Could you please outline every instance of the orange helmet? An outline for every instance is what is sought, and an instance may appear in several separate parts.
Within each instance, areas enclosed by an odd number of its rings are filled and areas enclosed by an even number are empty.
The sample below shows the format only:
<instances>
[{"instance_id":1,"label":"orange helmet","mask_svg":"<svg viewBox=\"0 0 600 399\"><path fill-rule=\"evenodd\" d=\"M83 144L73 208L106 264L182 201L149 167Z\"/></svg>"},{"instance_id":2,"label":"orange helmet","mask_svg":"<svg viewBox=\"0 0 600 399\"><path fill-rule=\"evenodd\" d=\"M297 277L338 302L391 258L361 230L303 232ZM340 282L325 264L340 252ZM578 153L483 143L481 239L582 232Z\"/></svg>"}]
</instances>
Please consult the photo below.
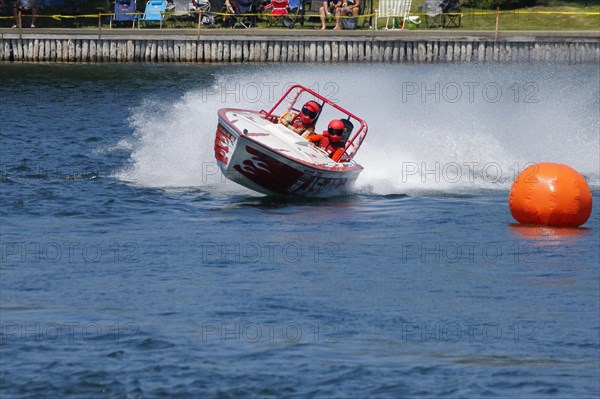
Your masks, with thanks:
<instances>
[{"instance_id":1,"label":"orange helmet","mask_svg":"<svg viewBox=\"0 0 600 399\"><path fill-rule=\"evenodd\" d=\"M305 124L312 124L318 115L320 110L320 106L314 101L307 101L302 108L300 115L301 121Z\"/></svg>"},{"instance_id":2,"label":"orange helmet","mask_svg":"<svg viewBox=\"0 0 600 399\"><path fill-rule=\"evenodd\" d=\"M328 126L328 134L330 141L336 142L340 141L342 136L344 132L345 127L344 123L340 120L331 120Z\"/></svg>"}]
</instances>

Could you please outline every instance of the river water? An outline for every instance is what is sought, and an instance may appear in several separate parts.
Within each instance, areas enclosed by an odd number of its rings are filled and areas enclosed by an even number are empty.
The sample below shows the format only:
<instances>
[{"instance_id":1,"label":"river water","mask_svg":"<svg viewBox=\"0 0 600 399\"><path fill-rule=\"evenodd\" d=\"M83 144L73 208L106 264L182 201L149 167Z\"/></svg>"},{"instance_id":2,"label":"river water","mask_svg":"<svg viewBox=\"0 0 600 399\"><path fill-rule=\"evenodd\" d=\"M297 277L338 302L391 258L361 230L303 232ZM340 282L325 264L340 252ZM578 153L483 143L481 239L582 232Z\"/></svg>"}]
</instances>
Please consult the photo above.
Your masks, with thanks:
<instances>
[{"instance_id":1,"label":"river water","mask_svg":"<svg viewBox=\"0 0 600 399\"><path fill-rule=\"evenodd\" d=\"M597 66L531 65L49 65L0 64L1 126L0 393L2 398L43 397L359 397L596 398L600 393L600 338L599 207L580 229L517 226L506 202L513 179L529 164L542 161L566 163L583 174L592 188L595 206L600 198L599 78ZM265 108L293 82L305 84L340 103L369 122L369 134L356 159L365 167L351 195L327 200L283 200L257 194L222 179L212 155L217 109L224 107Z\"/></svg>"}]
</instances>

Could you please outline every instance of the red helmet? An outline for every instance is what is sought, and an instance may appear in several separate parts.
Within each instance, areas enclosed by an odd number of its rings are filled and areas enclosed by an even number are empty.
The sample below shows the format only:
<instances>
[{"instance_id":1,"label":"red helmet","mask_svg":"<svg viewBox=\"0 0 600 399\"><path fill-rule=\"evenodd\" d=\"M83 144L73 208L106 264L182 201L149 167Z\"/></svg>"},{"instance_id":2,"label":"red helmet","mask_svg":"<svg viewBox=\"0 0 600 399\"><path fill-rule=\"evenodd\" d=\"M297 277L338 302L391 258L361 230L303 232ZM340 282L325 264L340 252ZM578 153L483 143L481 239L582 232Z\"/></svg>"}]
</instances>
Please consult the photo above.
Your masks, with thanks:
<instances>
[{"instance_id":1,"label":"red helmet","mask_svg":"<svg viewBox=\"0 0 600 399\"><path fill-rule=\"evenodd\" d=\"M308 101L302 108L300 115L301 121L305 124L309 124L313 123L317 116L320 110L320 106L314 101Z\"/></svg>"},{"instance_id":2,"label":"red helmet","mask_svg":"<svg viewBox=\"0 0 600 399\"><path fill-rule=\"evenodd\" d=\"M330 141L336 142L340 141L342 136L344 132L345 127L344 123L340 120L331 120L328 126L328 134Z\"/></svg>"}]
</instances>

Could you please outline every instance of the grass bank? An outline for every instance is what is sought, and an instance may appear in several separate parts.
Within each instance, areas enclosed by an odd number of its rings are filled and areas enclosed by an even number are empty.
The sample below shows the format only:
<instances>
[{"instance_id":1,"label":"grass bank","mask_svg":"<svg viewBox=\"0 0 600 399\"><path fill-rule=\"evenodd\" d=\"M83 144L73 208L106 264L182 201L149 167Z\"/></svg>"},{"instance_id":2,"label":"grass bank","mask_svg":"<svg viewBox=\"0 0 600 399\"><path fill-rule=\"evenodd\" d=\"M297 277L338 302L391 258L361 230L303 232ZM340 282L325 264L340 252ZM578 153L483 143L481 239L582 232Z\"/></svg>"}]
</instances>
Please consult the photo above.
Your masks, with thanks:
<instances>
[{"instance_id":1,"label":"grass bank","mask_svg":"<svg viewBox=\"0 0 600 399\"><path fill-rule=\"evenodd\" d=\"M600 0L548 0L545 4L533 7L499 11L499 29L506 31L531 30L600 30ZM36 27L53 28L67 27L90 28L97 28L100 22L103 28L108 28L110 10L100 7L93 10L83 10L76 16L67 13L63 10L49 7L39 11L36 23ZM496 10L468 8L463 6L461 12L462 16L461 27L451 29L478 30L495 30L497 17ZM421 7L426 0L414 0L410 16L420 16L421 23L417 25L412 24L407 27L412 30L420 30L427 29L426 18ZM176 21L167 15L163 27L168 28L193 28L197 26L193 18L186 22ZM370 9L366 9L363 13L372 15L360 17L359 29L370 29L375 22ZM14 19L11 15L13 10L4 9L3 14L0 18L0 27L11 27L14 23ZM297 24L295 29L313 29L320 25L318 17L307 17L304 25ZM266 28L266 17L258 16L257 28ZM23 26L29 26L29 17L25 15ZM333 28L334 22L331 18L328 22L328 29ZM378 0L373 0L373 10L378 7ZM143 3L138 5L138 11L142 11L144 7ZM210 29L230 29L217 26ZM313 15L318 11L313 10L308 12ZM380 21L379 29L386 23ZM99 19L98 14L104 14Z\"/></svg>"}]
</instances>

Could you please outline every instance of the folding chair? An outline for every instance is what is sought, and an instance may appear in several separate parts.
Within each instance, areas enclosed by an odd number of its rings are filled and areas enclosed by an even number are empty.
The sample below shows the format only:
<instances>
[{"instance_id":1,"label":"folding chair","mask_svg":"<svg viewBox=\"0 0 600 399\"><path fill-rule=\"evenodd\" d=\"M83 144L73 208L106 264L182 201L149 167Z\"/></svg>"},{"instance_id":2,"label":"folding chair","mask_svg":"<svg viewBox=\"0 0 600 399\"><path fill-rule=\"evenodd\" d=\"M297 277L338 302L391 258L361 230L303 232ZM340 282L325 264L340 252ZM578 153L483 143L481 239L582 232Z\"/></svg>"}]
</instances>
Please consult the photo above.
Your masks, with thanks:
<instances>
[{"instance_id":1,"label":"folding chair","mask_svg":"<svg viewBox=\"0 0 600 399\"><path fill-rule=\"evenodd\" d=\"M301 13L305 22L320 23L319 11L325 0L302 0L302 8Z\"/></svg>"},{"instance_id":2,"label":"folding chair","mask_svg":"<svg viewBox=\"0 0 600 399\"><path fill-rule=\"evenodd\" d=\"M390 18L398 18L401 22L401 29L404 29L407 21L417 24L420 23L417 17L410 17L409 14L412 3L412 0L380 0L378 9L377 10L375 18L375 27L377 30L378 20L380 18L386 18L386 23L385 30L389 29L388 27Z\"/></svg>"},{"instance_id":3,"label":"folding chair","mask_svg":"<svg viewBox=\"0 0 600 399\"><path fill-rule=\"evenodd\" d=\"M109 27L112 29L113 23L132 22L132 28L136 27L135 26L136 15L135 14L136 8L136 4L135 0L116 0L114 6L114 16L111 16L109 23Z\"/></svg>"},{"instance_id":4,"label":"folding chair","mask_svg":"<svg viewBox=\"0 0 600 399\"><path fill-rule=\"evenodd\" d=\"M189 3L189 7L190 13L195 17L192 19L197 20L198 18L198 13L202 13L201 21L200 22L202 25L211 26L215 24L215 16L209 14L211 10L211 3L207 0L193 0Z\"/></svg>"},{"instance_id":5,"label":"folding chair","mask_svg":"<svg viewBox=\"0 0 600 399\"><path fill-rule=\"evenodd\" d=\"M270 4L264 9L269 12L266 16L267 27L271 27L279 25L279 24L284 25L284 19L289 15L290 4L288 0L271 0Z\"/></svg>"},{"instance_id":6,"label":"folding chair","mask_svg":"<svg viewBox=\"0 0 600 399\"><path fill-rule=\"evenodd\" d=\"M116 25L122 22L132 22L131 28L135 28L135 22L136 18L135 11L135 0L115 0L115 15L111 16L108 25L111 29L115 25Z\"/></svg>"},{"instance_id":7,"label":"folding chair","mask_svg":"<svg viewBox=\"0 0 600 399\"><path fill-rule=\"evenodd\" d=\"M186 0L170 0L166 8L167 13L167 18L172 19L176 25L182 27L184 22L192 20L192 15L190 11L192 4Z\"/></svg>"},{"instance_id":8,"label":"folding chair","mask_svg":"<svg viewBox=\"0 0 600 399\"><path fill-rule=\"evenodd\" d=\"M233 28L240 26L246 28L250 28L256 24L255 17L248 14L254 13L254 0L230 0L230 3L233 8L234 12L233 16L234 20Z\"/></svg>"},{"instance_id":9,"label":"folding chair","mask_svg":"<svg viewBox=\"0 0 600 399\"><path fill-rule=\"evenodd\" d=\"M227 9L225 0L210 0L210 11L211 11L209 16L214 20L214 24L219 24L224 27L230 27L233 25L229 23L229 15L225 15L229 13Z\"/></svg>"},{"instance_id":10,"label":"folding chair","mask_svg":"<svg viewBox=\"0 0 600 399\"><path fill-rule=\"evenodd\" d=\"M423 6L425 18L425 24L426 28L430 28L434 27L439 28L444 28L444 18L442 10L442 4L443 0L427 0Z\"/></svg>"},{"instance_id":11,"label":"folding chair","mask_svg":"<svg viewBox=\"0 0 600 399\"><path fill-rule=\"evenodd\" d=\"M166 0L150 0L146 3L146 7L141 17L138 21L138 28L140 28L141 21L142 22L146 23L151 22L159 22L161 29L166 10L167 4Z\"/></svg>"},{"instance_id":12,"label":"folding chair","mask_svg":"<svg viewBox=\"0 0 600 399\"><path fill-rule=\"evenodd\" d=\"M445 13L443 14L444 20L444 27L447 28L460 28L463 14L459 13Z\"/></svg>"},{"instance_id":13,"label":"folding chair","mask_svg":"<svg viewBox=\"0 0 600 399\"><path fill-rule=\"evenodd\" d=\"M459 4L459 0L442 0L441 6L443 13L443 17L444 27L449 28L461 28L462 15L461 10Z\"/></svg>"},{"instance_id":14,"label":"folding chair","mask_svg":"<svg viewBox=\"0 0 600 399\"><path fill-rule=\"evenodd\" d=\"M291 29L299 22L303 27L304 23L305 11L308 6L309 8L312 0L289 0L289 8L288 16L283 18L283 25Z\"/></svg>"}]
</instances>

